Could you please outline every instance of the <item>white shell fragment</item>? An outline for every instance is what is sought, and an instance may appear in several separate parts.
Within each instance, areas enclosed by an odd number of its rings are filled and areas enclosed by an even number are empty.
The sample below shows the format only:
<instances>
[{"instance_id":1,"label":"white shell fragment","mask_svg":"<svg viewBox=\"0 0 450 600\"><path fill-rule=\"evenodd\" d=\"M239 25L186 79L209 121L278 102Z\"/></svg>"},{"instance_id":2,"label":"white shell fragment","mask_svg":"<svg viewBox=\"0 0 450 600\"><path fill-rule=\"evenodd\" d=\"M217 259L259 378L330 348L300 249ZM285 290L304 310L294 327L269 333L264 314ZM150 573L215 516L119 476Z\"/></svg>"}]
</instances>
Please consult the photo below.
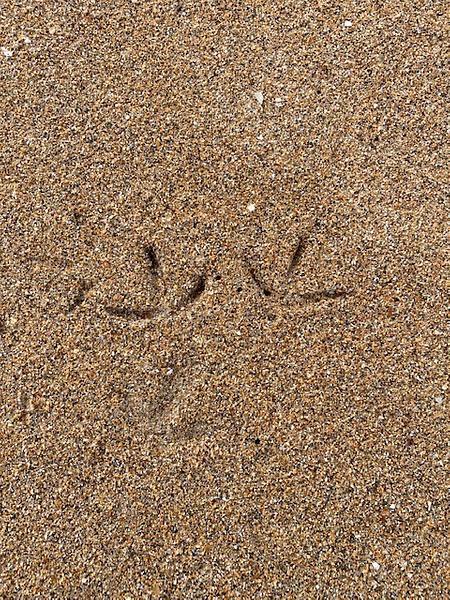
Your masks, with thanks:
<instances>
[{"instance_id":1,"label":"white shell fragment","mask_svg":"<svg viewBox=\"0 0 450 600\"><path fill-rule=\"evenodd\" d=\"M262 106L262 105L264 101L264 95L262 91L256 91L254 94L254 96L259 105Z\"/></svg>"}]
</instances>

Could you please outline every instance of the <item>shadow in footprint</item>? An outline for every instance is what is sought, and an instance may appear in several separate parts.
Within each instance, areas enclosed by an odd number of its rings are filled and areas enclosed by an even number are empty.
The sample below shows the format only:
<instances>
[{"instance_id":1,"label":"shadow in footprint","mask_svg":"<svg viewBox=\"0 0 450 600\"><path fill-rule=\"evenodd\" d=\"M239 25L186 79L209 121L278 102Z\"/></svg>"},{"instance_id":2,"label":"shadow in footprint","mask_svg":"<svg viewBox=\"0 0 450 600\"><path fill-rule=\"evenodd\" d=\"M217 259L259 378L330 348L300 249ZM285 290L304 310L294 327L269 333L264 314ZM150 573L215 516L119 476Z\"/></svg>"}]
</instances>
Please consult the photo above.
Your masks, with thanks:
<instances>
[{"instance_id":1,"label":"shadow in footprint","mask_svg":"<svg viewBox=\"0 0 450 600\"><path fill-rule=\"evenodd\" d=\"M288 275L291 275L298 265L302 256L303 256L306 246L306 237L301 237L298 243L294 253L291 259L290 264L288 270Z\"/></svg>"},{"instance_id":2,"label":"shadow in footprint","mask_svg":"<svg viewBox=\"0 0 450 600\"><path fill-rule=\"evenodd\" d=\"M184 299L180 304L180 306L185 306L194 302L202 295L205 290L206 284L206 277L202 274L197 277L193 286L188 293Z\"/></svg>"},{"instance_id":3,"label":"shadow in footprint","mask_svg":"<svg viewBox=\"0 0 450 600\"><path fill-rule=\"evenodd\" d=\"M259 289L263 295L267 297L271 295L272 293L263 283L252 267L249 267L249 272L254 282Z\"/></svg>"},{"instance_id":4,"label":"shadow in footprint","mask_svg":"<svg viewBox=\"0 0 450 600\"><path fill-rule=\"evenodd\" d=\"M149 265L150 273L155 276L159 275L160 265L156 253L154 249L151 245L144 246L144 253Z\"/></svg>"}]
</instances>

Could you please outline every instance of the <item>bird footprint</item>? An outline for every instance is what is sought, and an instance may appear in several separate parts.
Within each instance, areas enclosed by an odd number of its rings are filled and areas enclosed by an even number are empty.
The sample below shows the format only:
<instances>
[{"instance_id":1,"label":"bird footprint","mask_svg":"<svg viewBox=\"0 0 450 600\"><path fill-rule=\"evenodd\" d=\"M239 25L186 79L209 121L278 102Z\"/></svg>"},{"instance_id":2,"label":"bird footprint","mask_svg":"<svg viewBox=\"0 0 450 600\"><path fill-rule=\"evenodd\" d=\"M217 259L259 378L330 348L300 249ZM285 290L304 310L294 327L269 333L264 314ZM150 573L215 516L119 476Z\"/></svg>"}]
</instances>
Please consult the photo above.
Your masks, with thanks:
<instances>
[{"instance_id":1,"label":"bird footprint","mask_svg":"<svg viewBox=\"0 0 450 600\"><path fill-rule=\"evenodd\" d=\"M135 320L142 320L151 319L162 312L175 312L198 301L207 288L208 279L205 273L194 275L192 285L185 295L170 309L164 309L160 304L153 307L133 308L127 308L122 306L110 305L105 308L106 312L113 317ZM305 303L317 302L337 299L349 295L351 292L333 287L328 289L312 292L308 292L297 295L300 300ZM301 260L307 246L307 238L303 235L299 240L292 255L287 271L288 280L294 274ZM148 265L149 272L153 279L158 280L161 275L161 263L153 246L147 245L144 250ZM274 294L274 290L264 283L263 279L254 266L246 262L246 267L251 279L261 295L267 298ZM216 273L215 280L219 281L222 277ZM278 296L284 292L277 292ZM237 289L242 292L242 287Z\"/></svg>"}]
</instances>

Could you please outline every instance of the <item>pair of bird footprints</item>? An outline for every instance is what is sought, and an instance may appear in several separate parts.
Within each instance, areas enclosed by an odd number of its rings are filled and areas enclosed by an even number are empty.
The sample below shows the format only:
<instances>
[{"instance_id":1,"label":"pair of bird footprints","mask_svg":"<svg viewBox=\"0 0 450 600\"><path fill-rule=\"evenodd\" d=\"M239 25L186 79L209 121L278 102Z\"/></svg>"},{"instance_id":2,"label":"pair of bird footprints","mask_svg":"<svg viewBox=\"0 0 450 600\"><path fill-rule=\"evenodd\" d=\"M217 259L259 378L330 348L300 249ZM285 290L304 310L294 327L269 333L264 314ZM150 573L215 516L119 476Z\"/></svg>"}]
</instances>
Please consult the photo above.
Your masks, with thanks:
<instances>
[{"instance_id":1,"label":"pair of bird footprints","mask_svg":"<svg viewBox=\"0 0 450 600\"><path fill-rule=\"evenodd\" d=\"M217 281L221 279L221 275L217 273L210 276L203 273L197 275L191 288L168 312L180 310L198 300L207 288L208 279L212 278ZM116 317L135 320L142 319L150 319L161 313L168 311L157 307L130 308L118 305L110 306L104 308L109 315ZM303 302L317 302L327 299L335 299L350 294L346 290L331 288L322 291L299 294L299 299ZM152 277L157 278L161 276L161 266L153 246L145 246L144 251L149 267L149 271ZM262 296L267 297L271 296L274 292L266 286L257 272L252 266L248 265L247 269L255 286L259 289ZM301 238L292 256L287 274L290 277L297 267L305 249L306 241ZM85 285L80 291L73 305L81 305L88 290ZM243 287L237 287L236 290L239 294L243 291Z\"/></svg>"}]
</instances>

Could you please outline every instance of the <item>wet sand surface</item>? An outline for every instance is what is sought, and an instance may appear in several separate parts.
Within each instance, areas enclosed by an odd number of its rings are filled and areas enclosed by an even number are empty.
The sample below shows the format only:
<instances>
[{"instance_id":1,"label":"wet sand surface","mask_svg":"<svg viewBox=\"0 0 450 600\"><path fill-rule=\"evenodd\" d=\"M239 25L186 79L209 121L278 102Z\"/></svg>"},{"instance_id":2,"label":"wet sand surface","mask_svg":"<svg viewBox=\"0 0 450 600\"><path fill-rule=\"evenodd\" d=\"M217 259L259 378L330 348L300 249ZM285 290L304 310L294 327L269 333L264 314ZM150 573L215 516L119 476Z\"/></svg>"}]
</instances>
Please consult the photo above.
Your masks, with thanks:
<instances>
[{"instance_id":1,"label":"wet sand surface","mask_svg":"<svg viewBox=\"0 0 450 600\"><path fill-rule=\"evenodd\" d=\"M446 485L448 427L445 312L446 216L448 209L448 24L444 1L223 1L5 2L0 13L0 416L0 598L220 599L225 598L443 598L448 591L448 501Z\"/></svg>"}]
</instances>

